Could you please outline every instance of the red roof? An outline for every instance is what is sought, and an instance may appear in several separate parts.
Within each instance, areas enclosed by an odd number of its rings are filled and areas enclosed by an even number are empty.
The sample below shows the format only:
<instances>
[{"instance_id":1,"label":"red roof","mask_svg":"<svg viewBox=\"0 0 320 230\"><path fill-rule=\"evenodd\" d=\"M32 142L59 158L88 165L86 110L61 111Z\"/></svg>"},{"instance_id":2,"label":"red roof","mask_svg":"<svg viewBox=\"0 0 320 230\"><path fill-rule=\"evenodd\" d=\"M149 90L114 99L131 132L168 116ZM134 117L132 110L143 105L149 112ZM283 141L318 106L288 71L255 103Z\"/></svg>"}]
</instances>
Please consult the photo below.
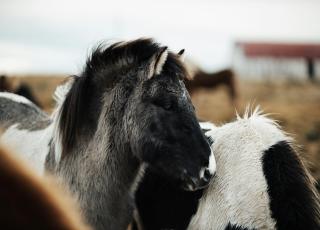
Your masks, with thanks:
<instances>
[{"instance_id":1,"label":"red roof","mask_svg":"<svg viewBox=\"0 0 320 230\"><path fill-rule=\"evenodd\" d=\"M244 42L240 42L236 44L242 47L246 56L251 57L286 57L288 58L293 57L316 58L320 58L320 44L301 44L295 43L297 44L291 43L272 43Z\"/></svg>"}]
</instances>

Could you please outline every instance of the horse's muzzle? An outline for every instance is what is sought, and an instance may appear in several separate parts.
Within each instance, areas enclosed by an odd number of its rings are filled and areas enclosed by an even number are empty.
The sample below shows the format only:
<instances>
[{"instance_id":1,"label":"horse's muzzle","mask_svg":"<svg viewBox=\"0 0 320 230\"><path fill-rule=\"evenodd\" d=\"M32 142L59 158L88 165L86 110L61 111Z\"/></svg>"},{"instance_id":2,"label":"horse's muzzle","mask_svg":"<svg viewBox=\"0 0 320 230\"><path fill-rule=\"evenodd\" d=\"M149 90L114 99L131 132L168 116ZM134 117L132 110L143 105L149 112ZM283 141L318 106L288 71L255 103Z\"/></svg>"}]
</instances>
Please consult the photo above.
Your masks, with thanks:
<instances>
[{"instance_id":1,"label":"horse's muzzle","mask_svg":"<svg viewBox=\"0 0 320 230\"><path fill-rule=\"evenodd\" d=\"M206 188L209 184L214 175L209 171L211 170L205 169L202 176L198 178L192 177L187 178L185 186L184 185L185 190L191 191L195 191L201 189Z\"/></svg>"}]
</instances>

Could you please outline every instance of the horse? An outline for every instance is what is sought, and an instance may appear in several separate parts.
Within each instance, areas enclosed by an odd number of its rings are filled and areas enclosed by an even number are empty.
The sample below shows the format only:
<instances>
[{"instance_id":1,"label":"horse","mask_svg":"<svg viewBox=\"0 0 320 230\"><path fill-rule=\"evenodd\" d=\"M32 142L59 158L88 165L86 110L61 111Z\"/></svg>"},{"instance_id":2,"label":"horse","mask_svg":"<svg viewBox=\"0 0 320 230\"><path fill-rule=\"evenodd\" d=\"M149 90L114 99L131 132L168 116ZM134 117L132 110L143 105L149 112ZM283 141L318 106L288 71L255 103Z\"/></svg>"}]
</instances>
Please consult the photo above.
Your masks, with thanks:
<instances>
[{"instance_id":1,"label":"horse","mask_svg":"<svg viewBox=\"0 0 320 230\"><path fill-rule=\"evenodd\" d=\"M183 82L187 74L179 55L171 52L151 39L138 39L133 41L114 43L107 47L101 45L96 48L88 60L80 77L74 77L56 90L54 97L57 102L57 107L50 118L29 101L21 97L0 93L0 123L6 127L1 139L30 154L26 156L41 173L48 171L59 177L77 199L87 222L96 229L125 229L131 220L134 207L133 194L143 175L145 168L149 167L178 181L180 186L188 190L194 190L206 187L215 171L215 159L206 138L200 128L189 96Z\"/></svg>"},{"instance_id":2,"label":"horse","mask_svg":"<svg viewBox=\"0 0 320 230\"><path fill-rule=\"evenodd\" d=\"M292 139L286 135L274 121L264 115L257 109L250 116L248 111L243 117L237 116L237 120L218 127L206 123L203 128L212 130L205 132L212 141L212 149L215 154L217 165L216 173L208 188L187 194L173 186L170 179L161 177L155 173L144 176L149 179L140 183L136 196L137 207L140 217L140 225L146 230L151 229L155 230L159 229L218 230L287 229L299 230L306 229L316 230L320 228L320 211L319 198L315 188L313 180L301 160L292 143ZM184 202L176 197L185 197ZM158 183L150 183L153 179ZM176 216L176 222L171 221Z\"/></svg>"},{"instance_id":3,"label":"horse","mask_svg":"<svg viewBox=\"0 0 320 230\"><path fill-rule=\"evenodd\" d=\"M21 229L72 230L91 230L84 222L79 212L71 198L66 198L65 191L57 189L53 179L49 181L47 178L40 177L37 173L21 160L14 156L13 152L0 145L0 182L1 186L0 193L0 224L2 229Z\"/></svg>"},{"instance_id":4,"label":"horse","mask_svg":"<svg viewBox=\"0 0 320 230\"><path fill-rule=\"evenodd\" d=\"M10 91L8 92L12 91L12 87L10 83L8 81L7 77L4 75L0 75L0 90L1 92L6 91Z\"/></svg>"},{"instance_id":5,"label":"horse","mask_svg":"<svg viewBox=\"0 0 320 230\"><path fill-rule=\"evenodd\" d=\"M224 85L227 89L228 94L231 102L236 105L237 97L237 89L236 85L235 76L232 70L230 69L225 69L217 72L209 73L197 68L193 73L193 76L190 78L185 80L185 84L188 91L191 96L192 96L197 89L213 89L219 86Z\"/></svg>"}]
</instances>

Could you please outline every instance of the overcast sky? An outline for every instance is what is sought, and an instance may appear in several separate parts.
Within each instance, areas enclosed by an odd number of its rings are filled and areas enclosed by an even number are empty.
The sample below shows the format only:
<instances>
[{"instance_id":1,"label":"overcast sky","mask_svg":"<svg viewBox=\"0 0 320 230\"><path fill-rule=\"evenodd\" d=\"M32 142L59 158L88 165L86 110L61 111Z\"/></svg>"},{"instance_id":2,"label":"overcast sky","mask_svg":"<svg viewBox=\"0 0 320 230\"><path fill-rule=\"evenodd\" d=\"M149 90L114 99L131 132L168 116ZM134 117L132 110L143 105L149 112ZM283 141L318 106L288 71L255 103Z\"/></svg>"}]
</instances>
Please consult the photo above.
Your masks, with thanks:
<instances>
[{"instance_id":1,"label":"overcast sky","mask_svg":"<svg viewBox=\"0 0 320 230\"><path fill-rule=\"evenodd\" d=\"M185 48L188 56L208 70L214 70L225 67L231 64L233 42L239 40L253 40L320 43L320 1L316 0L192 0L165 0L153 1L149 0L127 1L122 0L112 1L106 1L92 0L88 1L70 0L0 0L0 73L59 73L76 74L81 71L82 66L92 47L103 40L131 39L143 36L150 36L167 45L174 51Z\"/></svg>"}]
</instances>

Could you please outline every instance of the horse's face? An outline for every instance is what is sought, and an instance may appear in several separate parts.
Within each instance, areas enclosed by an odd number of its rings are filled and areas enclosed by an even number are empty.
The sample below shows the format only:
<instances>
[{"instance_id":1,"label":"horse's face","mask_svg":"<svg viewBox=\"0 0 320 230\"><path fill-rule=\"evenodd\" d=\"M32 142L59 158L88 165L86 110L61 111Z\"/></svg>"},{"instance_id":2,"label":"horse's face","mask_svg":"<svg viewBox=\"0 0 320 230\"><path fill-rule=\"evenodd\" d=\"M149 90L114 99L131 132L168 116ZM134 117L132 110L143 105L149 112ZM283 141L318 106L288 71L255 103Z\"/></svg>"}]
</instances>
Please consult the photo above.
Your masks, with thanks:
<instances>
[{"instance_id":1,"label":"horse's face","mask_svg":"<svg viewBox=\"0 0 320 230\"><path fill-rule=\"evenodd\" d=\"M76 148L78 143L95 137L96 133L105 132L107 137L111 138L108 148L131 153L142 162L146 163L157 171L181 182L186 189L194 190L206 186L215 171L215 161L205 137L202 133L195 116L194 110L183 82L186 72L182 64L180 55L169 53L166 47L161 47L149 39L139 39L131 42L117 43L105 49L99 48L93 52L81 77L75 79L63 103L60 115L59 131L62 145L62 157ZM96 145L106 145L100 142Z\"/></svg>"},{"instance_id":2,"label":"horse's face","mask_svg":"<svg viewBox=\"0 0 320 230\"><path fill-rule=\"evenodd\" d=\"M187 91L182 80L185 73L177 55L161 53L158 57L160 60L162 55L166 55L166 59L161 68L161 72L154 72L151 77L149 72L141 71L138 74L141 80L129 98L124 120L127 125L126 131L128 135L130 146L135 156L157 171L181 182L183 187L188 190L195 190L206 186L212 176L215 172L215 160L212 154L208 143L201 130L195 115L194 109Z\"/></svg>"}]
</instances>

